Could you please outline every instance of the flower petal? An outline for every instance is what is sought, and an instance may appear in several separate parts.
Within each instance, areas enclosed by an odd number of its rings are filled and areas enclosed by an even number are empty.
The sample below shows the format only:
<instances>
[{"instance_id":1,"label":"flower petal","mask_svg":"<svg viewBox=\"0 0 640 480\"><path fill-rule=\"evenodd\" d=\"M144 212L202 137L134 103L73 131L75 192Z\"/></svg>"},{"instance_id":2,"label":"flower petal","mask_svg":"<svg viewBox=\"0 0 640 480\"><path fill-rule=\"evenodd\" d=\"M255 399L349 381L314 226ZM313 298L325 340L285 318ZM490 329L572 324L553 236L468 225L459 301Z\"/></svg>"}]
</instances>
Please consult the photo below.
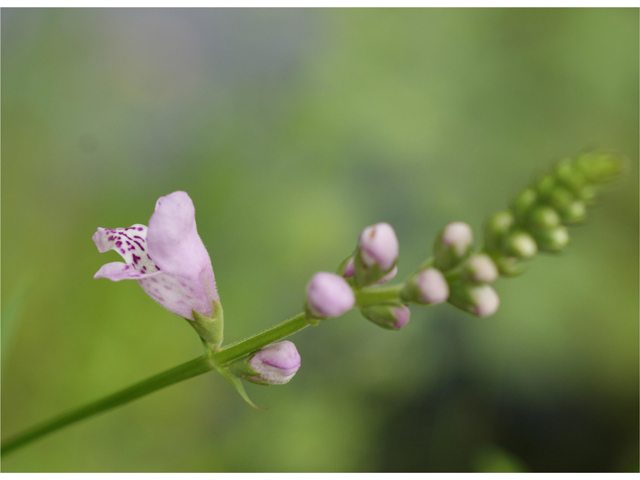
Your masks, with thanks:
<instances>
[{"instance_id":1,"label":"flower petal","mask_svg":"<svg viewBox=\"0 0 640 480\"><path fill-rule=\"evenodd\" d=\"M167 309L185 318L193 319L191 309L210 318L213 314L212 300L219 301L210 259L205 247L197 232L194 206L189 196L184 192L178 191L158 199L154 213L149 220L148 241L149 253L163 275L156 280L163 283L162 289L152 285L153 279L141 283L144 289ZM159 294L164 300L158 299Z\"/></svg>"},{"instance_id":2,"label":"flower petal","mask_svg":"<svg viewBox=\"0 0 640 480\"><path fill-rule=\"evenodd\" d=\"M94 276L95 279L100 278L107 278L113 281L117 281L131 279L138 280L143 278L156 276L162 273L158 271L144 274L137 271L133 266L120 262L112 262L102 266Z\"/></svg>"},{"instance_id":3,"label":"flower petal","mask_svg":"<svg viewBox=\"0 0 640 480\"><path fill-rule=\"evenodd\" d=\"M103 253L109 250L115 250L122 256L126 264L131 266L135 270L143 274L157 272L159 269L149 256L147 245L147 226L136 224L130 227L124 228L107 229L99 227L97 231L92 237L100 253Z\"/></svg>"}]
</instances>

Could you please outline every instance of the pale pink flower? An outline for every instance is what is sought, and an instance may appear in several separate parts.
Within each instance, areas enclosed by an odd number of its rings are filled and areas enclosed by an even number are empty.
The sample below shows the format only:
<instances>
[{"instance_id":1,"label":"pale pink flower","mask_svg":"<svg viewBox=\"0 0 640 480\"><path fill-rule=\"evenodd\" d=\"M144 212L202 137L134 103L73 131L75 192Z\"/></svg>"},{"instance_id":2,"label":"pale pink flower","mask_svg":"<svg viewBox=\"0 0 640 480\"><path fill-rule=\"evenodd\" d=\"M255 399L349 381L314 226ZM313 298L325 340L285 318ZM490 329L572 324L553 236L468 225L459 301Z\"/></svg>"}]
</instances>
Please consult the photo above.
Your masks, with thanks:
<instances>
[{"instance_id":1,"label":"pale pink flower","mask_svg":"<svg viewBox=\"0 0 640 480\"><path fill-rule=\"evenodd\" d=\"M103 265L93 278L107 278L113 281L130 279L137 280L141 287L157 302L171 312L193 321L192 309L205 317L213 317L213 301L219 301L210 259L205 247L197 232L193 202L186 192L177 191L157 200L155 210L149 221L149 227L137 224L127 228L117 228L111 229L99 228L92 237L100 253L115 249L126 262L114 262Z\"/></svg>"}]
</instances>

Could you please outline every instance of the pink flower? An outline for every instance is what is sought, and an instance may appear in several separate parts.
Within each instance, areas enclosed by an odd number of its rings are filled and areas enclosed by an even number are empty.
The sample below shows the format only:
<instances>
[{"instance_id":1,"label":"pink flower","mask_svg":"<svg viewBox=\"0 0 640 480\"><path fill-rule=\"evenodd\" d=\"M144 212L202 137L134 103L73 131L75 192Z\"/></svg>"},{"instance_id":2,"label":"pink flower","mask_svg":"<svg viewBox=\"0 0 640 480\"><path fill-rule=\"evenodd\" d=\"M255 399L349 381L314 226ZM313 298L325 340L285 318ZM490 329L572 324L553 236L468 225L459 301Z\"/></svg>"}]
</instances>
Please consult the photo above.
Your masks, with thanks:
<instances>
[{"instance_id":1,"label":"pink flower","mask_svg":"<svg viewBox=\"0 0 640 480\"><path fill-rule=\"evenodd\" d=\"M194 320L192 310L206 317L213 317L213 301L219 301L210 259L205 247L197 232L193 202L186 192L177 191L157 200L155 210L149 221L149 227L137 224L127 228L104 229L100 227L92 237L100 253L115 249L122 257L126 263L114 262L103 265L93 278L107 278L113 281L130 279L137 280L141 287L157 302L171 312L190 320Z\"/></svg>"}]
</instances>

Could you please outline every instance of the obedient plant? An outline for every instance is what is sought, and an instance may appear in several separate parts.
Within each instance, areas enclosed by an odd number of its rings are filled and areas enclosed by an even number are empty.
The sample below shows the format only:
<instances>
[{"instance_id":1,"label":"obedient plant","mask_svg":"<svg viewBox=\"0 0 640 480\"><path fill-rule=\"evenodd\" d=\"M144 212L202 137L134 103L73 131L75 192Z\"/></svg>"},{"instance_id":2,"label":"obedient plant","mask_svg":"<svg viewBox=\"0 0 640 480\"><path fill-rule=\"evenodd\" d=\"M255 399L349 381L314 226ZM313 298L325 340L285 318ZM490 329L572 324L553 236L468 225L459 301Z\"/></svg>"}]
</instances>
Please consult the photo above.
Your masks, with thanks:
<instances>
[{"instance_id":1,"label":"obedient plant","mask_svg":"<svg viewBox=\"0 0 640 480\"><path fill-rule=\"evenodd\" d=\"M147 227L138 224L125 228L99 228L92 238L100 252L117 251L125 261L105 264L94 276L115 281L135 279L152 299L171 312L187 320L199 335L205 348L203 356L40 425L2 444L3 454L51 432L87 417L118 406L169 385L215 369L234 386L246 401L252 405L242 385L242 380L265 385L283 385L291 380L300 367L301 359L293 343L280 340L311 325L316 325L356 308L373 324L389 330L399 330L407 325L410 317L409 305L432 306L446 302L477 317L488 317L498 310L500 299L492 285L500 276L511 277L524 273L526 262L541 252L560 252L569 242L568 225L582 222L586 215L586 207L594 202L598 186L619 174L623 163L614 155L590 153L558 162L551 171L536 179L515 197L508 209L490 216L484 226L483 245L475 250L473 231L467 223L454 222L444 226L433 243L432 254L405 281L393 286L381 285L396 277L399 254L399 243L392 225L380 223L362 229L354 252L342 261L335 272L319 272L313 275L307 287L303 312L268 330L240 342L221 348L223 337L223 313L209 256L197 232L193 202L185 192L175 192L159 199Z\"/></svg>"}]
</instances>

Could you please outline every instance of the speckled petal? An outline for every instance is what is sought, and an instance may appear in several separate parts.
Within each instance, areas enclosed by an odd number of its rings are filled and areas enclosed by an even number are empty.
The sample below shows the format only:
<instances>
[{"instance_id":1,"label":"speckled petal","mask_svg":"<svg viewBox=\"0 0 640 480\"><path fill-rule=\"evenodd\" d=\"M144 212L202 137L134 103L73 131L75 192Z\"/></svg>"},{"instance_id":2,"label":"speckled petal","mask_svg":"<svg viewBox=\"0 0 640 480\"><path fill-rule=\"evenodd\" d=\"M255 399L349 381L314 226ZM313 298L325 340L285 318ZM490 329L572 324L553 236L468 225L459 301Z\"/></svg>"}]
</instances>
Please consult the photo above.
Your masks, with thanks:
<instances>
[{"instance_id":1,"label":"speckled petal","mask_svg":"<svg viewBox=\"0 0 640 480\"><path fill-rule=\"evenodd\" d=\"M136 280L159 275L162 273L158 271L146 274L142 274L130 265L120 262L112 262L102 266L94 276L95 279L100 278L105 278L116 281L132 279Z\"/></svg>"}]
</instances>

